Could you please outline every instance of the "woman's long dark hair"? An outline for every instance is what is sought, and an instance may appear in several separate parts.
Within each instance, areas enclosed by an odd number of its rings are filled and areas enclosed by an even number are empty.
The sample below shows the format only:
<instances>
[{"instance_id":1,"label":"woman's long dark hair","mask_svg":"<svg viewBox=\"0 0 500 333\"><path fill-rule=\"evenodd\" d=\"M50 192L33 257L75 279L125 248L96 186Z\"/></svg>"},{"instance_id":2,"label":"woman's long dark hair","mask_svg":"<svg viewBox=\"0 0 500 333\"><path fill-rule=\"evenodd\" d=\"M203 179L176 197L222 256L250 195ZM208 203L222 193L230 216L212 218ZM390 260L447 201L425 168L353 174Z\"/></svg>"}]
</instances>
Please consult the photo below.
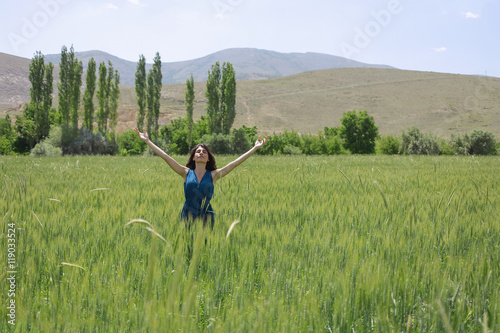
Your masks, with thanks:
<instances>
[{"instance_id":1,"label":"woman's long dark hair","mask_svg":"<svg viewBox=\"0 0 500 333\"><path fill-rule=\"evenodd\" d=\"M215 158L210 150L207 145L201 143L197 145L191 150L191 151L189 159L186 165L189 168L194 170L196 166L196 164L194 160L194 156L197 149L200 147L204 148L206 150L209 157L208 161L206 165L206 170L213 171L217 169L216 164Z\"/></svg>"}]
</instances>

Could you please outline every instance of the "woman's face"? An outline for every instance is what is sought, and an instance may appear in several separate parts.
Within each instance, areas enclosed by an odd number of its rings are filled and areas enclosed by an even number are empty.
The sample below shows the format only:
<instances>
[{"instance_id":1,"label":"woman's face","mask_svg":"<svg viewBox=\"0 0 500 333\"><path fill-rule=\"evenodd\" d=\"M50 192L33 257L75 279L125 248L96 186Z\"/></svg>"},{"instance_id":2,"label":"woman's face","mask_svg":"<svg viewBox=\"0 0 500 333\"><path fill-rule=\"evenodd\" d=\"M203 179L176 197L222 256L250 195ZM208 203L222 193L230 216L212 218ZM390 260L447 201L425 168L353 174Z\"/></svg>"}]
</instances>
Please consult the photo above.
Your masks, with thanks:
<instances>
[{"instance_id":1,"label":"woman's face","mask_svg":"<svg viewBox=\"0 0 500 333\"><path fill-rule=\"evenodd\" d=\"M207 163L209 159L209 156L207 150L201 146L199 146L195 151L194 157L194 161L197 162L202 162Z\"/></svg>"}]
</instances>

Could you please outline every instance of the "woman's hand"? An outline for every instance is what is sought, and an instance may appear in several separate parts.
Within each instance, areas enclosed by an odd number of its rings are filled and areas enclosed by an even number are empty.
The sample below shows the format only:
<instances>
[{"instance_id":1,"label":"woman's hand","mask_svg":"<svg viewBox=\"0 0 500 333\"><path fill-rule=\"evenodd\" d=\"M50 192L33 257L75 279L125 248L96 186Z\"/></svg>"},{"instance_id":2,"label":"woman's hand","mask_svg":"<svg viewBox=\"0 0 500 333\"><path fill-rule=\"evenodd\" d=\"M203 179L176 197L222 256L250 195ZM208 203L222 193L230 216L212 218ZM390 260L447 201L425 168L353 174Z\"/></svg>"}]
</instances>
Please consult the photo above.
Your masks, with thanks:
<instances>
[{"instance_id":1,"label":"woman's hand","mask_svg":"<svg viewBox=\"0 0 500 333\"><path fill-rule=\"evenodd\" d=\"M236 167L242 163L249 157L258 149L263 146L266 142L269 136L266 136L262 141L260 136L257 142L256 140L254 147L238 158L232 162L231 162L224 167L220 169L215 170L212 175L214 184L218 179L219 179L223 177L233 170Z\"/></svg>"},{"instance_id":2,"label":"woman's hand","mask_svg":"<svg viewBox=\"0 0 500 333\"><path fill-rule=\"evenodd\" d=\"M255 143L255 147L258 148L262 147L266 142L269 136L266 136L262 141L260 135L258 139Z\"/></svg>"},{"instance_id":3,"label":"woman's hand","mask_svg":"<svg viewBox=\"0 0 500 333\"><path fill-rule=\"evenodd\" d=\"M147 133L143 127L143 133L140 132L137 127L134 129L137 134L141 140L144 140L142 141L147 142L149 139L148 135L147 134Z\"/></svg>"}]
</instances>

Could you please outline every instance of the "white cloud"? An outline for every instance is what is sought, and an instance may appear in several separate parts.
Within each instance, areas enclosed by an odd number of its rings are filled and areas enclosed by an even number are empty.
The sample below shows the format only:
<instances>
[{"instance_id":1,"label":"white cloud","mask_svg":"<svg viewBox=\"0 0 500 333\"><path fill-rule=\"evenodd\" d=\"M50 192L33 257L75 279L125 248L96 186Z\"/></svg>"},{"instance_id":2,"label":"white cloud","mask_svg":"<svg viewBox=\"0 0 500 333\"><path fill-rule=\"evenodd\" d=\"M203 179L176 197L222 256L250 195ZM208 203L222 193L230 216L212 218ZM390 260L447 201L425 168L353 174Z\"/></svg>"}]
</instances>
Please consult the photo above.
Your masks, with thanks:
<instances>
[{"instance_id":1,"label":"white cloud","mask_svg":"<svg viewBox=\"0 0 500 333\"><path fill-rule=\"evenodd\" d=\"M466 12L462 13L463 16L468 19L476 19L480 18L480 15L478 14L476 14L472 12Z\"/></svg>"},{"instance_id":2,"label":"white cloud","mask_svg":"<svg viewBox=\"0 0 500 333\"><path fill-rule=\"evenodd\" d=\"M438 48L434 48L434 51L439 53L444 52L448 51L447 50L447 48L445 47L440 47Z\"/></svg>"},{"instance_id":3,"label":"white cloud","mask_svg":"<svg viewBox=\"0 0 500 333\"><path fill-rule=\"evenodd\" d=\"M119 8L115 5L110 3L107 3L106 6L107 9L116 10Z\"/></svg>"},{"instance_id":4,"label":"white cloud","mask_svg":"<svg viewBox=\"0 0 500 333\"><path fill-rule=\"evenodd\" d=\"M142 4L140 0L128 0L128 2L134 5L140 6L144 6L143 2Z\"/></svg>"}]
</instances>

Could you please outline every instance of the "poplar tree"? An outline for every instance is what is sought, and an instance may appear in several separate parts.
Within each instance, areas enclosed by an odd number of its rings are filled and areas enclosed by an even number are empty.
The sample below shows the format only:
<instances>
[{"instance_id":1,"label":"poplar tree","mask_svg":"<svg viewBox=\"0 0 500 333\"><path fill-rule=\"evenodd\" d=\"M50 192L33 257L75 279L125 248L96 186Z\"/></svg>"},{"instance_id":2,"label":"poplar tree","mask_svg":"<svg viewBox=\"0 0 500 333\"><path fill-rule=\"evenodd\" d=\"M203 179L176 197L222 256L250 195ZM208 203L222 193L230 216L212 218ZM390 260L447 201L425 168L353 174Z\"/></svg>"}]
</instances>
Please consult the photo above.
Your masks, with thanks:
<instances>
[{"instance_id":1,"label":"poplar tree","mask_svg":"<svg viewBox=\"0 0 500 333\"><path fill-rule=\"evenodd\" d=\"M158 51L154 59L153 70L152 75L153 73L154 97L153 105L154 119L154 128L153 130L154 134L155 139L158 134L159 126L158 122L159 122L160 111L161 93L162 85L161 58Z\"/></svg>"},{"instance_id":2,"label":"poplar tree","mask_svg":"<svg viewBox=\"0 0 500 333\"><path fill-rule=\"evenodd\" d=\"M82 62L75 57L73 46L72 45L68 54L67 46L63 46L61 52L61 59L59 65L60 69L58 89L59 109L62 119L63 139L64 143L68 143L74 139L77 133L80 101L83 67Z\"/></svg>"},{"instance_id":3,"label":"poplar tree","mask_svg":"<svg viewBox=\"0 0 500 333\"><path fill-rule=\"evenodd\" d=\"M109 120L111 115L110 107L111 97L111 93L113 84L114 76L114 69L112 63L108 59L108 64L106 81L105 108L105 112L107 120ZM107 132L107 126L106 124L105 132Z\"/></svg>"},{"instance_id":4,"label":"poplar tree","mask_svg":"<svg viewBox=\"0 0 500 333\"><path fill-rule=\"evenodd\" d=\"M146 95L147 101L147 110L146 114L147 122L146 126L148 135L153 138L154 121L155 117L155 112L154 108L156 91L154 83L154 75L153 68L151 68L147 76L147 97Z\"/></svg>"},{"instance_id":5,"label":"poplar tree","mask_svg":"<svg viewBox=\"0 0 500 333\"><path fill-rule=\"evenodd\" d=\"M135 78L135 85L136 97L139 109L137 117L137 126L141 131L144 126L144 121L146 109L146 104L147 96L146 90L147 84L146 79L145 59L143 55L140 55L139 60L136 71Z\"/></svg>"},{"instance_id":6,"label":"poplar tree","mask_svg":"<svg viewBox=\"0 0 500 333\"><path fill-rule=\"evenodd\" d=\"M81 96L81 91L83 70L83 66L82 62L77 59L73 57L72 67L73 71L71 102L70 109L71 107L71 134L74 139L78 134L78 126ZM71 51L74 56L73 49Z\"/></svg>"},{"instance_id":7,"label":"poplar tree","mask_svg":"<svg viewBox=\"0 0 500 333\"><path fill-rule=\"evenodd\" d=\"M72 76L70 62L66 46L63 46L61 52L61 56L59 64L60 70L58 88L58 98L59 104L58 108L61 115L62 121L63 139L66 144L68 140L67 136L70 122L70 114L71 78Z\"/></svg>"},{"instance_id":8,"label":"poplar tree","mask_svg":"<svg viewBox=\"0 0 500 333\"><path fill-rule=\"evenodd\" d=\"M118 70L115 70L113 77L113 81L111 82L110 93L110 97L109 120L109 124L111 132L114 133L116 129L117 123L118 111L118 107L120 92L119 86L120 80L120 76Z\"/></svg>"},{"instance_id":9,"label":"poplar tree","mask_svg":"<svg viewBox=\"0 0 500 333\"><path fill-rule=\"evenodd\" d=\"M107 92L107 69L105 63L101 61L99 68L99 74L97 94L98 103L97 118L98 130L103 136L106 132L107 122L108 115L106 114L107 108L106 104L107 102L106 94Z\"/></svg>"},{"instance_id":10,"label":"poplar tree","mask_svg":"<svg viewBox=\"0 0 500 333\"><path fill-rule=\"evenodd\" d=\"M105 136L108 131L108 120L110 130L114 133L117 125L118 107L120 92L119 86L120 80L119 72L113 68L111 61L108 61L108 66L107 68L105 62L101 62L99 68L99 73L97 95L98 105L97 116L98 132Z\"/></svg>"},{"instance_id":11,"label":"poplar tree","mask_svg":"<svg viewBox=\"0 0 500 333\"><path fill-rule=\"evenodd\" d=\"M50 127L52 123L51 118L51 112L55 110L52 107L53 99L52 95L53 91L53 72L54 66L50 61L45 67L45 78L43 87L43 123L41 131L41 134L43 138L47 137L49 135Z\"/></svg>"},{"instance_id":12,"label":"poplar tree","mask_svg":"<svg viewBox=\"0 0 500 333\"><path fill-rule=\"evenodd\" d=\"M88 130L92 132L93 131L94 111L95 113L94 104L94 97L96 86L96 63L94 59L95 58L91 58L88 63L87 69L86 82L86 87L83 98L84 102L84 115L83 124Z\"/></svg>"},{"instance_id":13,"label":"poplar tree","mask_svg":"<svg viewBox=\"0 0 500 333\"><path fill-rule=\"evenodd\" d=\"M234 68L230 63L223 63L222 71L219 62L216 62L216 64L212 66L207 82L207 86L205 94L208 100L207 103L207 115L211 134L218 133L229 134L235 118L236 84Z\"/></svg>"},{"instance_id":14,"label":"poplar tree","mask_svg":"<svg viewBox=\"0 0 500 333\"><path fill-rule=\"evenodd\" d=\"M194 99L194 81L192 73L190 79L187 79L186 84L185 94L186 114L186 119L188 126L188 144L190 148L192 145L192 133L193 121Z\"/></svg>"},{"instance_id":15,"label":"poplar tree","mask_svg":"<svg viewBox=\"0 0 500 333\"><path fill-rule=\"evenodd\" d=\"M31 138L27 138L30 143L31 141L31 146L39 142L48 136L50 128L50 110L52 106L53 78L53 67L52 62L45 66L44 57L39 50L34 56L29 66L29 79L32 86L30 89L30 103L23 113L25 118L33 122L33 131L24 130L26 136L34 136ZM30 127L25 120L21 119L18 124L27 128Z\"/></svg>"},{"instance_id":16,"label":"poplar tree","mask_svg":"<svg viewBox=\"0 0 500 333\"><path fill-rule=\"evenodd\" d=\"M30 95L31 99L25 115L28 118L35 121L36 142L41 141L43 122L44 124L43 96L45 72L44 57L40 52L37 52L30 63L29 70L29 79L31 83Z\"/></svg>"},{"instance_id":17,"label":"poplar tree","mask_svg":"<svg viewBox=\"0 0 500 333\"><path fill-rule=\"evenodd\" d=\"M229 134L235 118L236 114L236 110L235 106L236 102L236 85L235 72L232 64L228 63L224 63L223 65L221 85L220 90L221 88L221 125L223 134Z\"/></svg>"},{"instance_id":18,"label":"poplar tree","mask_svg":"<svg viewBox=\"0 0 500 333\"><path fill-rule=\"evenodd\" d=\"M220 66L218 61L216 64L212 66L208 73L208 78L206 84L206 88L205 95L207 99L207 106L206 108L208 121L210 130L210 134L221 133L220 110L219 104L220 98L220 92L219 88L220 80Z\"/></svg>"}]
</instances>

